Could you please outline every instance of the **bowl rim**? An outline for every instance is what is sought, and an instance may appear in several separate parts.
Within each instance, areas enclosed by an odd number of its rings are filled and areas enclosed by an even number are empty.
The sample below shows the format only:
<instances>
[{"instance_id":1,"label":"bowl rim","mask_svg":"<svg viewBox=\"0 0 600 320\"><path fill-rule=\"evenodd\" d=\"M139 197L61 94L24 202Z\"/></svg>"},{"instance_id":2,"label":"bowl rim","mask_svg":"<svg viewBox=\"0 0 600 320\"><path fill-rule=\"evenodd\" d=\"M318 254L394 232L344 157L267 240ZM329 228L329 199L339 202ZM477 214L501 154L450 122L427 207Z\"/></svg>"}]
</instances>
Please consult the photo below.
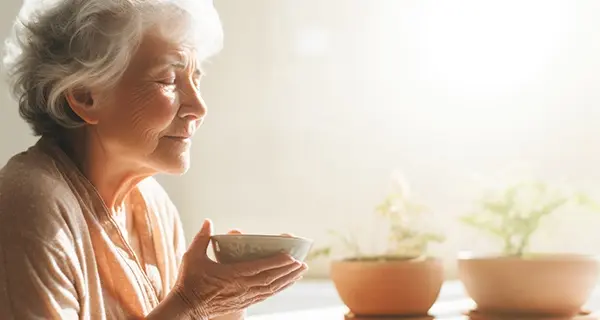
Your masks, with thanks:
<instances>
[{"instance_id":1,"label":"bowl rim","mask_svg":"<svg viewBox=\"0 0 600 320\"><path fill-rule=\"evenodd\" d=\"M271 234L218 234L216 235L212 235L210 239L214 239L218 240L224 238L254 238L273 239L277 239L296 240L300 240L313 243L312 239L296 236L273 235Z\"/></svg>"}]
</instances>

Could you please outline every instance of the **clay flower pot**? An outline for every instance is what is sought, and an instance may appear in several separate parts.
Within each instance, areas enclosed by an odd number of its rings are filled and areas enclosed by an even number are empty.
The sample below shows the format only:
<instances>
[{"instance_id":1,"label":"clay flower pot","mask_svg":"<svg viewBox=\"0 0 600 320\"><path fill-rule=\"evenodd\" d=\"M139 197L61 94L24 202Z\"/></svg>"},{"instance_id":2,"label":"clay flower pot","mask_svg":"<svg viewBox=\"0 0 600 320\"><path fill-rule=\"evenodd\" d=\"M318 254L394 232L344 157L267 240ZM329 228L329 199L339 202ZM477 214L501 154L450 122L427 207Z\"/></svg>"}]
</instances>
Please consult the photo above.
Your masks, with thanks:
<instances>
[{"instance_id":1,"label":"clay flower pot","mask_svg":"<svg viewBox=\"0 0 600 320\"><path fill-rule=\"evenodd\" d=\"M572 316L578 314L583 306L589 299L598 282L599 276L599 260L594 256L570 254L563 255L555 254L529 255L523 257L493 256L475 256L465 255L458 258L458 265L459 277L464 285L466 291L476 304L478 312L511 314Z\"/></svg>"},{"instance_id":2,"label":"clay flower pot","mask_svg":"<svg viewBox=\"0 0 600 320\"><path fill-rule=\"evenodd\" d=\"M344 260L331 262L331 277L341 299L354 315L426 315L438 297L444 278L443 266L441 260L430 258L420 259L388 260Z\"/></svg>"}]
</instances>

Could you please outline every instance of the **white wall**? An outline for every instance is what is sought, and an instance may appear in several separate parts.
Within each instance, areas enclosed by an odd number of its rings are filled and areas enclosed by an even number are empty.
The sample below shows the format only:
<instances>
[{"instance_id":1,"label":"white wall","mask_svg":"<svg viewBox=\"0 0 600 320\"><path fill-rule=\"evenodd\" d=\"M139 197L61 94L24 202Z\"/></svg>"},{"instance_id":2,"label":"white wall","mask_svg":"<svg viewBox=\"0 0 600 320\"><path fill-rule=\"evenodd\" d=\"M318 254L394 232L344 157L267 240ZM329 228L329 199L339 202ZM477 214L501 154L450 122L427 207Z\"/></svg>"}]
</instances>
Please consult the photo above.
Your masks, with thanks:
<instances>
[{"instance_id":1,"label":"white wall","mask_svg":"<svg viewBox=\"0 0 600 320\"><path fill-rule=\"evenodd\" d=\"M327 230L367 226L359 235L368 242L374 238L369 232L372 209L384 194L390 172L394 169L404 170L423 199L435 208L436 219L431 226L443 229L451 239L433 251L448 260L448 276L453 276L455 250L473 248L491 251L494 247L485 238L456 224L456 217L467 211L480 190L472 175L492 176L509 166L523 165L534 175L576 186L598 195L600 152L600 107L600 3L594 0L568 1L418 1L298 0L220 1L216 1L223 20L226 38L224 51L214 60L203 88L210 115L195 141L193 169L184 177L160 177L181 211L188 237L192 237L204 217L212 217L219 233L236 226L248 232L273 233L290 232L315 239L319 245L328 241ZM567 212L536 239L537 248L544 249L598 252L600 217L577 216ZM15 104L5 99L1 110L0 163L33 141L17 116ZM3 34L16 8L14 1L1 5ZM327 273L325 261L312 264L311 275L321 276Z\"/></svg>"},{"instance_id":2,"label":"white wall","mask_svg":"<svg viewBox=\"0 0 600 320\"><path fill-rule=\"evenodd\" d=\"M10 156L17 152L21 151L28 146L34 143L35 139L31 136L30 131L25 122L20 119L18 115L18 109L15 102L9 96L6 85L4 72L0 77L1 81L0 86L0 165L4 165ZM20 7L21 1L12 0L10 1L5 1L0 4L0 36L3 40L7 37L10 27Z\"/></svg>"}]
</instances>

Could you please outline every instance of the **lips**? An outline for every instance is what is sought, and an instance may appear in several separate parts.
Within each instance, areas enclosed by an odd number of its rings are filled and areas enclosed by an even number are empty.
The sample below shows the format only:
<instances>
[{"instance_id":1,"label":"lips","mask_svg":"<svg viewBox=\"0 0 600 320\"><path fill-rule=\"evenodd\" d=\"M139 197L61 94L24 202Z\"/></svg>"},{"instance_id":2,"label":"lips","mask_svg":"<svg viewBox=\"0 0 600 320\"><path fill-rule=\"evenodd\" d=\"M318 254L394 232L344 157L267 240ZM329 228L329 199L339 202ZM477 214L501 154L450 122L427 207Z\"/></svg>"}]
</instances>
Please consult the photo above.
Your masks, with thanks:
<instances>
[{"instance_id":1,"label":"lips","mask_svg":"<svg viewBox=\"0 0 600 320\"><path fill-rule=\"evenodd\" d=\"M165 135L164 137L174 139L182 140L186 139L190 139L193 135L193 132L189 131L183 131L181 132L173 133Z\"/></svg>"},{"instance_id":2,"label":"lips","mask_svg":"<svg viewBox=\"0 0 600 320\"><path fill-rule=\"evenodd\" d=\"M163 137L168 138L174 140L188 140L192 138L196 130L196 126L194 122L189 122L191 123L183 123L177 126L173 126L173 129L166 132L165 133Z\"/></svg>"},{"instance_id":3,"label":"lips","mask_svg":"<svg viewBox=\"0 0 600 320\"><path fill-rule=\"evenodd\" d=\"M166 135L165 138L181 140L190 139L191 137L191 135Z\"/></svg>"},{"instance_id":4,"label":"lips","mask_svg":"<svg viewBox=\"0 0 600 320\"><path fill-rule=\"evenodd\" d=\"M164 136L164 138L179 143L191 143L191 137L189 136Z\"/></svg>"}]
</instances>

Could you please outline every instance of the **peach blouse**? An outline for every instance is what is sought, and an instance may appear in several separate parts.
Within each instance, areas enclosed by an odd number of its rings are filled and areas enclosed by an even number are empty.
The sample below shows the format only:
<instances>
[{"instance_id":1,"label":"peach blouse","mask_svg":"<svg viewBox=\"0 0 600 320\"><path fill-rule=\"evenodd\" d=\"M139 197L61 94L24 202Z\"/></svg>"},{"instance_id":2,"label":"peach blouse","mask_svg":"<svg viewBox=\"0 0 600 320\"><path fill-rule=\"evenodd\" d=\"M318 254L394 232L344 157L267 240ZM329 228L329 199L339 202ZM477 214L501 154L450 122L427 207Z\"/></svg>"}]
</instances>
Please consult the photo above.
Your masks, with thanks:
<instances>
[{"instance_id":1,"label":"peach blouse","mask_svg":"<svg viewBox=\"0 0 600 320\"><path fill-rule=\"evenodd\" d=\"M186 248L181 223L177 210L162 187L152 178L145 179L130 195L128 201L132 211L130 228L120 226L111 215L94 187L83 175L52 138L42 137L37 143L26 151L12 157L0 171L0 314L2 319L130 319L141 318L151 311L171 289L176 279L181 258Z\"/></svg>"}]
</instances>

